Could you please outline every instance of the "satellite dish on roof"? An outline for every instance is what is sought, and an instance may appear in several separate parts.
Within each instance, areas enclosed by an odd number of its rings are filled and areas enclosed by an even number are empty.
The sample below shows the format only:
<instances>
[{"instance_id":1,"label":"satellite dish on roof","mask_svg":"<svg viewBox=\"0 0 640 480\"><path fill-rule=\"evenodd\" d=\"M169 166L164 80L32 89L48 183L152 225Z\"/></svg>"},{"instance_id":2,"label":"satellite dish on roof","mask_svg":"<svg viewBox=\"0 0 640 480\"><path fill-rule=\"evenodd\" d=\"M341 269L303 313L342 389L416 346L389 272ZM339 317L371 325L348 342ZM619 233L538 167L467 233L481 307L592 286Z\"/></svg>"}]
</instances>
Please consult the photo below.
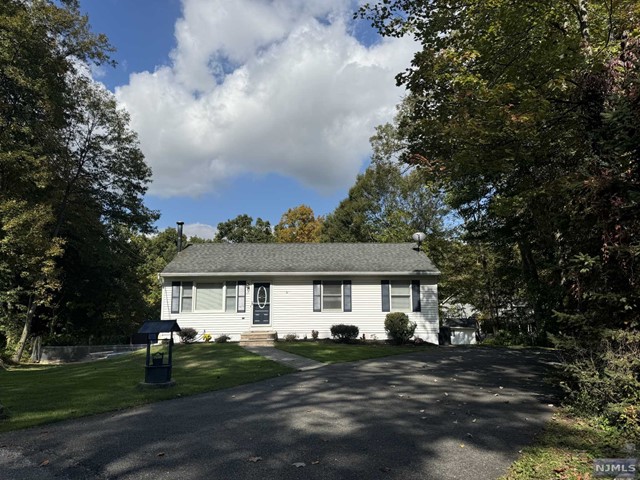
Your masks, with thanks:
<instances>
[{"instance_id":1,"label":"satellite dish on roof","mask_svg":"<svg viewBox=\"0 0 640 480\"><path fill-rule=\"evenodd\" d=\"M417 242L418 246L419 249L421 245L421 244L425 239L426 238L426 234L422 232L417 232L412 235L413 240Z\"/></svg>"}]
</instances>

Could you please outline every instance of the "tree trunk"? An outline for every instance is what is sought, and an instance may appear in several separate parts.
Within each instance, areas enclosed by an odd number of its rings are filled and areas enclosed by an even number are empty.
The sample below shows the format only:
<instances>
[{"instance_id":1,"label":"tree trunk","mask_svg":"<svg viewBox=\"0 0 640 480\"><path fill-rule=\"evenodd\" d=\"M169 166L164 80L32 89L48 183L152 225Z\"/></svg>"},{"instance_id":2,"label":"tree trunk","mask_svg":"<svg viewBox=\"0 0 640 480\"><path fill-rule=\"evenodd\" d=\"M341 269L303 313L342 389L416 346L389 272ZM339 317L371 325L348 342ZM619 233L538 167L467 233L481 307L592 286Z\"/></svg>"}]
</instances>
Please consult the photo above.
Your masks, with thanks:
<instances>
[{"instance_id":1,"label":"tree trunk","mask_svg":"<svg viewBox=\"0 0 640 480\"><path fill-rule=\"evenodd\" d=\"M34 297L32 296L29 301L29 305L26 314L25 318L25 322L20 340L19 340L16 352L12 358L13 362L19 363L22 357L28 340L30 336L32 323L36 308L36 302Z\"/></svg>"},{"instance_id":2,"label":"tree trunk","mask_svg":"<svg viewBox=\"0 0 640 480\"><path fill-rule=\"evenodd\" d=\"M518 248L520 252L524 276L526 283L529 297L531 301L534 313L534 320L536 328L536 333L540 333L545 323L545 312L542 303L542 289L534 256L530 244L525 240L518 240Z\"/></svg>"},{"instance_id":3,"label":"tree trunk","mask_svg":"<svg viewBox=\"0 0 640 480\"><path fill-rule=\"evenodd\" d=\"M483 250L481 248L480 254L482 267L485 280L486 296L487 294L488 307L492 329L494 336L499 334L498 315L498 310L495 303L495 297L491 279L491 275L488 270L488 263Z\"/></svg>"},{"instance_id":4,"label":"tree trunk","mask_svg":"<svg viewBox=\"0 0 640 480\"><path fill-rule=\"evenodd\" d=\"M32 348L31 361L34 363L39 363L41 359L42 353L42 338L41 336L37 336L33 338L32 344Z\"/></svg>"}]
</instances>

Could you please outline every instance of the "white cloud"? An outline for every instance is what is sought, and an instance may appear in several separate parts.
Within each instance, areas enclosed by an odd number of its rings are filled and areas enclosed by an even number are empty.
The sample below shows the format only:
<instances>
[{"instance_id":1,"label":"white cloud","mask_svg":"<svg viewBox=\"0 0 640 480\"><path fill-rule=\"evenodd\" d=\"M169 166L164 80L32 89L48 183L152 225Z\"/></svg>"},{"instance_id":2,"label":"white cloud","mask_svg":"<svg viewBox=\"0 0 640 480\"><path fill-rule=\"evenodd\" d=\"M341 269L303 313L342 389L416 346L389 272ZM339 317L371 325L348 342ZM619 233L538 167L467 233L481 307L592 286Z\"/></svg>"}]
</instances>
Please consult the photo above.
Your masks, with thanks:
<instances>
[{"instance_id":1,"label":"white cloud","mask_svg":"<svg viewBox=\"0 0 640 480\"><path fill-rule=\"evenodd\" d=\"M213 239L217 233L217 229L211 225L200 223L195 223L191 224L185 224L183 227L183 232L188 238L194 236L206 239Z\"/></svg>"},{"instance_id":2,"label":"white cloud","mask_svg":"<svg viewBox=\"0 0 640 480\"><path fill-rule=\"evenodd\" d=\"M368 48L351 35L350 17L354 7L346 8L343 0L318 0L301 2L297 0L237 0L233 2L202 0L183 0L183 17L176 22L177 47L171 54L172 64L149 72L131 74L129 84L116 89L117 98L130 112L134 129L139 133L143 151L155 174L150 193L162 196L188 195L194 196L215 190L231 177L245 173L280 173L322 191L329 191L350 185L370 150L369 139L375 126L391 119L403 92L395 86L394 76L408 65L417 45L410 39L385 39Z\"/></svg>"}]
</instances>

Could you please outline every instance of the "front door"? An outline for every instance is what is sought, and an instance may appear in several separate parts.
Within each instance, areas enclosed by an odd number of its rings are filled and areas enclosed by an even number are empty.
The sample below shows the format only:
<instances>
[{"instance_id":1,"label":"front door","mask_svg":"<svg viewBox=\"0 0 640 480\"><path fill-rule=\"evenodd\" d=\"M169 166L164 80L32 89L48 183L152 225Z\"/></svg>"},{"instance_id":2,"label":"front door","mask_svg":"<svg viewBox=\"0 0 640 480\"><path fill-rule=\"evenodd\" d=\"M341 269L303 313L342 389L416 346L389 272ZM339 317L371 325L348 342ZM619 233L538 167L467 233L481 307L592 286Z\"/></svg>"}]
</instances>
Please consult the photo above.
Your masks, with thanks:
<instances>
[{"instance_id":1,"label":"front door","mask_svg":"<svg viewBox=\"0 0 640 480\"><path fill-rule=\"evenodd\" d=\"M270 283L254 283L253 288L254 293L253 296L253 325L268 325L270 322Z\"/></svg>"}]
</instances>

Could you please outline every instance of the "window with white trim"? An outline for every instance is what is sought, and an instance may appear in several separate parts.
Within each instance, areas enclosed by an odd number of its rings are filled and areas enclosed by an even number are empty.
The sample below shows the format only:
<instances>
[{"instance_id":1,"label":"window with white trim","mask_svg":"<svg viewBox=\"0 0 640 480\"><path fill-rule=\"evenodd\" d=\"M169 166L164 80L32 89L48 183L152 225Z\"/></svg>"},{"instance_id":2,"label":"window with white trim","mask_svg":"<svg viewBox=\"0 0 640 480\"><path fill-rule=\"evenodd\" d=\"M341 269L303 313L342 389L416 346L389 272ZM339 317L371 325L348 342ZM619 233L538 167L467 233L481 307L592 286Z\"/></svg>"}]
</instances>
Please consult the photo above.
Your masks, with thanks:
<instances>
[{"instance_id":1,"label":"window with white trim","mask_svg":"<svg viewBox=\"0 0 640 480\"><path fill-rule=\"evenodd\" d=\"M225 287L225 312L232 312L236 311L237 301L237 286L236 282L226 282Z\"/></svg>"},{"instance_id":2,"label":"window with white trim","mask_svg":"<svg viewBox=\"0 0 640 480\"><path fill-rule=\"evenodd\" d=\"M381 303L383 312L397 311L406 312L421 312L421 305L420 280L414 279L409 281L397 280L392 281L386 280L381 280L381 294L382 292Z\"/></svg>"},{"instance_id":3,"label":"window with white trim","mask_svg":"<svg viewBox=\"0 0 640 480\"><path fill-rule=\"evenodd\" d=\"M342 281L322 281L322 311L333 310L338 311L342 310Z\"/></svg>"},{"instance_id":4,"label":"window with white trim","mask_svg":"<svg viewBox=\"0 0 640 480\"><path fill-rule=\"evenodd\" d=\"M232 312L239 311L244 312L246 289L246 282L234 282L172 282L171 287L171 313L206 312ZM238 298L238 294L242 295L242 298ZM239 283L241 288L237 288Z\"/></svg>"},{"instance_id":5,"label":"window with white trim","mask_svg":"<svg viewBox=\"0 0 640 480\"><path fill-rule=\"evenodd\" d=\"M410 283L401 281L390 281L391 311L411 311L411 289Z\"/></svg>"},{"instance_id":6,"label":"window with white trim","mask_svg":"<svg viewBox=\"0 0 640 480\"><path fill-rule=\"evenodd\" d=\"M223 311L223 297L224 283L196 283L196 296L195 311L199 312L202 311Z\"/></svg>"},{"instance_id":7,"label":"window with white trim","mask_svg":"<svg viewBox=\"0 0 640 480\"><path fill-rule=\"evenodd\" d=\"M346 280L342 281L338 280L317 280L313 282L313 312L330 311L338 311L351 312L351 280Z\"/></svg>"}]
</instances>

